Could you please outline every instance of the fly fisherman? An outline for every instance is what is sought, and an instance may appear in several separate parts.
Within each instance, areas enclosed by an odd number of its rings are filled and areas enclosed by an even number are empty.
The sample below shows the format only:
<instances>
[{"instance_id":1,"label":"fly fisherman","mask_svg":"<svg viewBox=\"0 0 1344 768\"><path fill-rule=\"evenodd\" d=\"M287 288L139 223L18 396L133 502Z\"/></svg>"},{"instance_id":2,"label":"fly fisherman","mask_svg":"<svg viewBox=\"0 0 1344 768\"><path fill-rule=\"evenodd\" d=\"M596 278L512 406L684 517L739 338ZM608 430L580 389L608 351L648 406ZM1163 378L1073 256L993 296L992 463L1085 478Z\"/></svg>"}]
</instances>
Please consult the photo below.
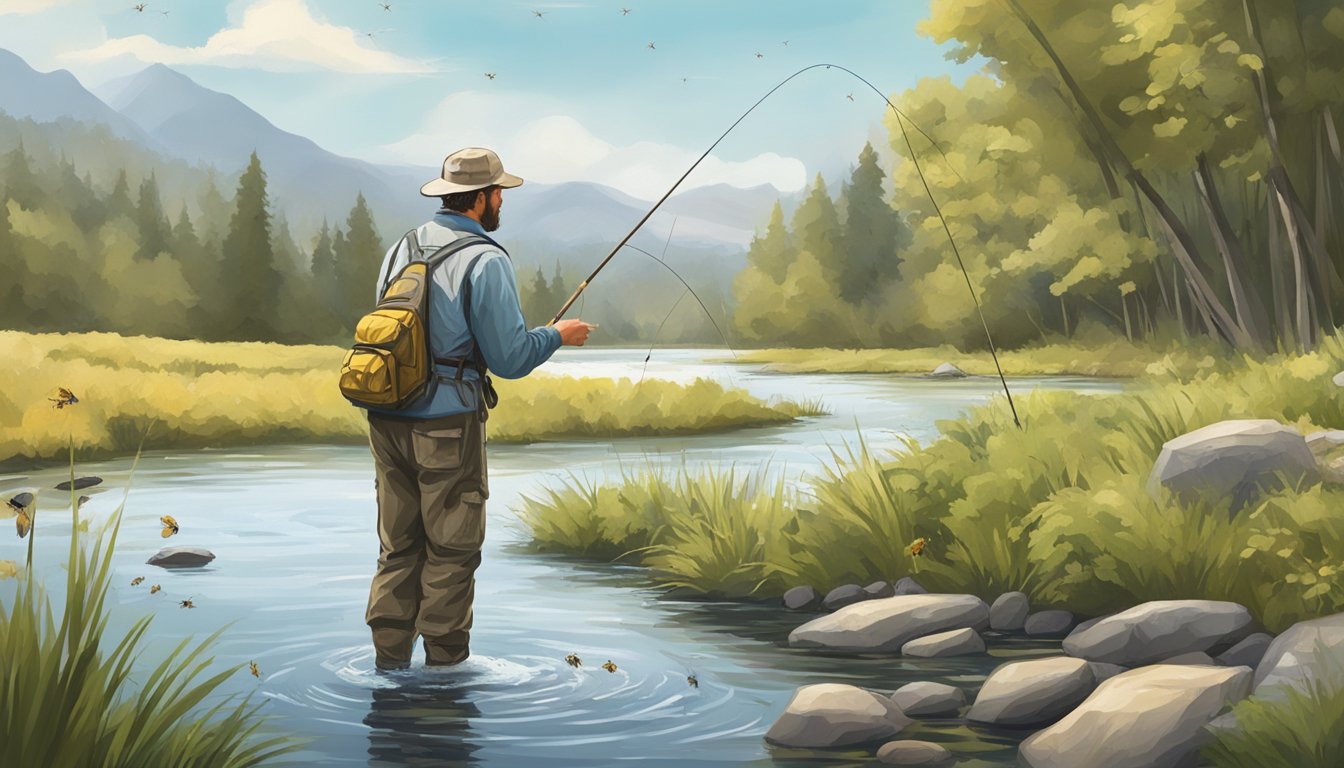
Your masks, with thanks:
<instances>
[{"instance_id":1,"label":"fly fisherman","mask_svg":"<svg viewBox=\"0 0 1344 768\"><path fill-rule=\"evenodd\" d=\"M481 562L488 491L484 423L495 398L486 371L507 379L522 378L546 361L562 345L582 346L595 326L576 319L528 330L521 312L514 269L505 251L486 235L498 228L503 189L520 186L524 180L505 172L495 151L468 147L446 157L440 177L423 185L421 195L442 198L442 208L414 233L426 254L459 238L476 235L490 242L467 247L443 261L430 274L430 314L427 324L437 383L432 396L399 411L369 409L370 445L375 460L380 554L366 613L380 670L408 668L416 636L423 636L427 667L455 665L468 658L475 571ZM381 300L388 280L410 261L409 246L405 238L386 253L377 290Z\"/></svg>"}]
</instances>

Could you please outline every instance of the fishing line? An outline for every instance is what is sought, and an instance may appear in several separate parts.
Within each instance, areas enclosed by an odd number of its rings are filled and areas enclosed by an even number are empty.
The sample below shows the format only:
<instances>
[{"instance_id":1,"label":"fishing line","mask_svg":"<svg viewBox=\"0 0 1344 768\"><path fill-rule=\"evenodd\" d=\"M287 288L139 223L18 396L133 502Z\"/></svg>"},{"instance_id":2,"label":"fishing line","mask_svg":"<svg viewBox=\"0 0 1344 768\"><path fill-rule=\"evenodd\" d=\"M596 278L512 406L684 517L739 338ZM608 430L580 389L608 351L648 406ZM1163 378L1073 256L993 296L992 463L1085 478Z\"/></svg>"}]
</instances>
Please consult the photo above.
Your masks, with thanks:
<instances>
[{"instance_id":1,"label":"fishing line","mask_svg":"<svg viewBox=\"0 0 1344 768\"><path fill-rule=\"evenodd\" d=\"M840 70L857 79L875 93L895 112L900 130L924 189L944 229L972 297L974 305L984 328L992 356L1012 413L1015 425L1022 427L979 301L947 221L931 191L905 126L907 121L939 151L948 167L959 179L964 180L951 165L941 147L912 120L897 108L883 92L866 79L844 66L821 63L807 66L790 75L772 88L731 124L644 215L579 286L548 324L553 325L560 320L596 276L647 221L706 157L749 115L761 104L786 84L805 72L820 68Z\"/></svg>"}]
</instances>

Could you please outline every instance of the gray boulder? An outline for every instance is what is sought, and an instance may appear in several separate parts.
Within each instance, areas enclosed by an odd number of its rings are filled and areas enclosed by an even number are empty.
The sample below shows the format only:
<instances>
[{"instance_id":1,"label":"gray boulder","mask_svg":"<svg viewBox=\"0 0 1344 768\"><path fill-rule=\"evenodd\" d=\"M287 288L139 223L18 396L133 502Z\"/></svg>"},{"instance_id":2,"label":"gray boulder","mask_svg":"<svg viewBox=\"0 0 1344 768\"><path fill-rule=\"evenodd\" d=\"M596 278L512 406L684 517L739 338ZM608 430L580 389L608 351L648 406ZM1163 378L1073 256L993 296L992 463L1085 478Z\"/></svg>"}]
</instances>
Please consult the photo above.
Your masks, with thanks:
<instances>
[{"instance_id":1,"label":"gray boulder","mask_svg":"<svg viewBox=\"0 0 1344 768\"><path fill-rule=\"evenodd\" d=\"M868 599L873 599L891 597L895 595L894 589L891 584L885 581L878 581L864 587L864 591Z\"/></svg>"},{"instance_id":2,"label":"gray boulder","mask_svg":"<svg viewBox=\"0 0 1344 768\"><path fill-rule=\"evenodd\" d=\"M990 606L990 628L999 631L1018 631L1023 629L1030 607L1027 596L1021 592L1010 592L1000 595Z\"/></svg>"},{"instance_id":3,"label":"gray boulder","mask_svg":"<svg viewBox=\"0 0 1344 768\"><path fill-rule=\"evenodd\" d=\"M862 587L856 584L849 584L837 587L828 592L822 601L822 607L829 611L833 611L868 599L869 597L864 591Z\"/></svg>"},{"instance_id":4,"label":"gray boulder","mask_svg":"<svg viewBox=\"0 0 1344 768\"><path fill-rule=\"evenodd\" d=\"M1273 420L1249 419L1221 421L1180 436L1165 443L1149 477L1148 488L1150 495L1157 497L1164 486L1183 500L1191 500L1203 494L1215 496L1235 495L1232 511L1236 511L1253 496L1257 487L1275 484L1274 473L1281 472L1293 479L1303 478L1312 483L1319 479L1319 472L1313 455L1304 438L1296 429Z\"/></svg>"},{"instance_id":5,"label":"gray boulder","mask_svg":"<svg viewBox=\"0 0 1344 768\"><path fill-rule=\"evenodd\" d=\"M1194 651L1176 655L1162 660L1158 663L1164 664L1183 665L1206 666L1216 666L1217 662L1209 655L1201 651Z\"/></svg>"},{"instance_id":6,"label":"gray boulder","mask_svg":"<svg viewBox=\"0 0 1344 768\"><path fill-rule=\"evenodd\" d=\"M906 576L895 582L893 590L895 596L919 594L928 594L928 590L918 583L914 578Z\"/></svg>"},{"instance_id":7,"label":"gray boulder","mask_svg":"<svg viewBox=\"0 0 1344 768\"><path fill-rule=\"evenodd\" d=\"M979 634L968 628L964 628L935 634L915 639L904 644L901 649L902 655L915 657L930 658L980 654L986 651L985 643Z\"/></svg>"},{"instance_id":8,"label":"gray boulder","mask_svg":"<svg viewBox=\"0 0 1344 768\"><path fill-rule=\"evenodd\" d=\"M1309 448L1316 454L1325 453L1344 444L1344 430L1325 430L1311 433L1304 438Z\"/></svg>"},{"instance_id":9,"label":"gray boulder","mask_svg":"<svg viewBox=\"0 0 1344 768\"><path fill-rule=\"evenodd\" d=\"M951 363L945 362L936 367L931 373L927 374L927 377L944 379L951 378L961 378L968 377L966 373Z\"/></svg>"},{"instance_id":10,"label":"gray boulder","mask_svg":"<svg viewBox=\"0 0 1344 768\"><path fill-rule=\"evenodd\" d=\"M1216 657L1217 663L1223 666L1247 666L1256 668L1262 660L1274 638L1270 635L1263 633L1257 633L1249 636L1236 644Z\"/></svg>"},{"instance_id":11,"label":"gray boulder","mask_svg":"<svg viewBox=\"0 0 1344 768\"><path fill-rule=\"evenodd\" d=\"M889 698L909 717L954 717L967 700L964 691L957 687L940 683L922 681L907 684L896 690Z\"/></svg>"},{"instance_id":12,"label":"gray boulder","mask_svg":"<svg viewBox=\"0 0 1344 768\"><path fill-rule=\"evenodd\" d=\"M886 698L854 686L838 684L818 684L801 687L797 690L784 711L765 734L765 741L781 746L815 748L840 747L887 739L897 734L912 722L896 705Z\"/></svg>"},{"instance_id":13,"label":"gray boulder","mask_svg":"<svg viewBox=\"0 0 1344 768\"><path fill-rule=\"evenodd\" d=\"M967 716L970 721L1002 726L1035 726L1051 723L1068 713L1093 691L1096 681L1088 662L1076 658L1056 657L1009 663L997 667L982 686Z\"/></svg>"},{"instance_id":14,"label":"gray boulder","mask_svg":"<svg viewBox=\"0 0 1344 768\"><path fill-rule=\"evenodd\" d=\"M1216 645L1225 638L1241 632L1252 623L1251 614L1242 606L1232 602L1199 600L1150 601L1107 617L1083 630L1076 630L1063 641L1064 653L1092 661L1101 661L1135 667L1150 664L1189 652L1206 650Z\"/></svg>"},{"instance_id":15,"label":"gray boulder","mask_svg":"<svg viewBox=\"0 0 1344 768\"><path fill-rule=\"evenodd\" d=\"M1024 740L1018 752L1022 764L1031 768L1184 768L1198 764L1198 750L1212 735L1204 728L1223 708L1248 696L1252 671L1245 667L1230 668L1168 665L1157 665L1131 670L1101 683L1087 699L1061 720Z\"/></svg>"},{"instance_id":16,"label":"gray boulder","mask_svg":"<svg viewBox=\"0 0 1344 768\"><path fill-rule=\"evenodd\" d=\"M789 644L794 647L811 647L860 652L898 651L908 642L916 638L953 629L968 628L981 630L988 626L988 605L973 595L926 594L900 596L866 601L845 607L795 628L789 635Z\"/></svg>"},{"instance_id":17,"label":"gray boulder","mask_svg":"<svg viewBox=\"0 0 1344 768\"><path fill-rule=\"evenodd\" d=\"M813 587L804 585L792 588L785 592L782 599L784 607L789 610L800 611L813 610L821 603L821 596Z\"/></svg>"},{"instance_id":18,"label":"gray boulder","mask_svg":"<svg viewBox=\"0 0 1344 768\"><path fill-rule=\"evenodd\" d=\"M1047 610L1028 615L1024 623L1024 629L1027 635L1034 637L1062 637L1068 634L1074 623L1074 617L1071 612L1062 610Z\"/></svg>"},{"instance_id":19,"label":"gray boulder","mask_svg":"<svg viewBox=\"0 0 1344 768\"><path fill-rule=\"evenodd\" d=\"M899 740L886 743L877 751L876 758L880 764L904 766L942 766L950 764L953 758L952 753L943 746L929 742L913 740Z\"/></svg>"},{"instance_id":20,"label":"gray boulder","mask_svg":"<svg viewBox=\"0 0 1344 768\"><path fill-rule=\"evenodd\" d=\"M1280 697L1287 688L1305 689L1307 681L1312 679L1344 686L1344 615L1341 613L1295 624L1271 642L1255 671L1254 688L1257 697Z\"/></svg>"},{"instance_id":21,"label":"gray boulder","mask_svg":"<svg viewBox=\"0 0 1344 768\"><path fill-rule=\"evenodd\" d=\"M147 564L168 568L177 568L200 567L209 564L216 556L205 548L190 546L165 547L148 559Z\"/></svg>"}]
</instances>

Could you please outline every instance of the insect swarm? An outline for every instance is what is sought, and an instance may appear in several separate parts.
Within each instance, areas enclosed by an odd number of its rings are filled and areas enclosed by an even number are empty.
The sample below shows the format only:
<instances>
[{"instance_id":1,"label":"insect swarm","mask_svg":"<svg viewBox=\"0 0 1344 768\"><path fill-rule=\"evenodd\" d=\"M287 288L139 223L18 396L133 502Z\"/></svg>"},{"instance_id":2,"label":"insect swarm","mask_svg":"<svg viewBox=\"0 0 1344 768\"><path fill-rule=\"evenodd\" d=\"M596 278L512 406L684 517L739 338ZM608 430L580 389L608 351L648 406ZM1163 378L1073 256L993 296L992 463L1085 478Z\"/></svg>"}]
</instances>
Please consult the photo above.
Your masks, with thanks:
<instances>
[{"instance_id":1,"label":"insect swarm","mask_svg":"<svg viewBox=\"0 0 1344 768\"><path fill-rule=\"evenodd\" d=\"M167 538L178 533L180 529L178 523L172 516L166 515L160 517L160 521L164 527L161 532L161 538Z\"/></svg>"}]
</instances>

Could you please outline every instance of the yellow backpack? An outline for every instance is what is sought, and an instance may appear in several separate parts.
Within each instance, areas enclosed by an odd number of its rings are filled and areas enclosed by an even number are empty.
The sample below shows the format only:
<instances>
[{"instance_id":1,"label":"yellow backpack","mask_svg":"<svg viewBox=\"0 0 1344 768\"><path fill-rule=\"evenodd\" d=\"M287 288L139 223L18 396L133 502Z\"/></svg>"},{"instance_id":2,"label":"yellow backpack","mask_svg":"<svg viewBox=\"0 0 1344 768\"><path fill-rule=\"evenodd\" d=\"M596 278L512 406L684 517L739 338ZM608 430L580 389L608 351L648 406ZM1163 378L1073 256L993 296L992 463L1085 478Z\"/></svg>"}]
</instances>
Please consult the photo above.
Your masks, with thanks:
<instances>
[{"instance_id":1,"label":"yellow backpack","mask_svg":"<svg viewBox=\"0 0 1344 768\"><path fill-rule=\"evenodd\" d=\"M345 357L340 373L339 384L342 394L355 406L388 410L400 410L414 403L425 394L434 378L433 357L429 337L429 317L430 275L434 268L458 252L473 245L492 244L487 238L471 235L461 237L435 251L426 259L413 229L405 237L410 253L410 262L391 279L375 309L363 316L357 324L354 344Z\"/></svg>"}]
</instances>

